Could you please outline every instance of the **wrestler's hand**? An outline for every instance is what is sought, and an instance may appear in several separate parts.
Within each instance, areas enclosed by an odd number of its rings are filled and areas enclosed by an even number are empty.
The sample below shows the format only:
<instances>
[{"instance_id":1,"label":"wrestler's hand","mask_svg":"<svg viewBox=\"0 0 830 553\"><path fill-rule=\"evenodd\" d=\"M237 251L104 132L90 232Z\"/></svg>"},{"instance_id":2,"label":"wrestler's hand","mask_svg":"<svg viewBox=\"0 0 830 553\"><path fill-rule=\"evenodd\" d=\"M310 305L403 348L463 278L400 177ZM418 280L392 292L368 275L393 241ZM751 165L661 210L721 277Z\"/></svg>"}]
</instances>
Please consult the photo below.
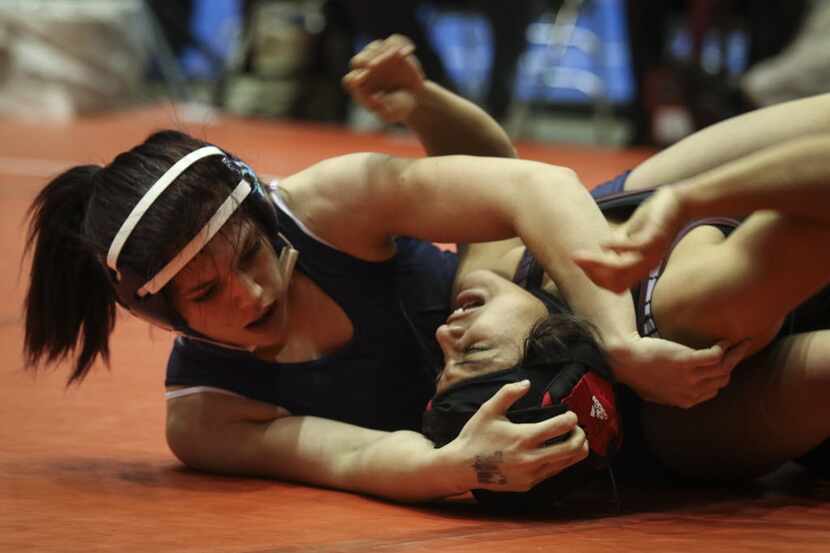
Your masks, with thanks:
<instances>
[{"instance_id":1,"label":"wrestler's hand","mask_svg":"<svg viewBox=\"0 0 830 553\"><path fill-rule=\"evenodd\" d=\"M608 240L601 244L602 251L582 250L574 254L574 262L598 285L618 293L630 289L649 274L650 270L658 265L667 253L674 238L686 221L679 196L672 187L667 186L659 189L635 211L628 221L616 230Z\"/></svg>"},{"instance_id":2,"label":"wrestler's hand","mask_svg":"<svg viewBox=\"0 0 830 553\"><path fill-rule=\"evenodd\" d=\"M666 405L688 408L715 397L719 391L729 383L732 370L750 352L750 341L746 340L732 347L725 343L719 343L707 349L697 350L663 339L633 336L622 344L608 349L609 359L618 380L632 388L642 399Z\"/></svg>"},{"instance_id":3,"label":"wrestler's hand","mask_svg":"<svg viewBox=\"0 0 830 553\"><path fill-rule=\"evenodd\" d=\"M343 85L355 101L388 122L395 123L404 121L417 106L418 92L423 88L425 79L420 63L414 55L414 46L409 39L401 35L392 35L386 39L373 41L351 59L351 71L343 77Z\"/></svg>"},{"instance_id":4,"label":"wrestler's hand","mask_svg":"<svg viewBox=\"0 0 830 553\"><path fill-rule=\"evenodd\" d=\"M508 408L529 390L529 382L507 384L480 407L476 414L469 420L456 439L445 447L457 448L458 456L470 481L470 489L487 489L503 491L526 491L542 481L587 457L589 450L584 432L577 424L577 417L572 411L538 423L520 424L512 423L504 416ZM545 445L551 439L570 433L564 442Z\"/></svg>"}]
</instances>

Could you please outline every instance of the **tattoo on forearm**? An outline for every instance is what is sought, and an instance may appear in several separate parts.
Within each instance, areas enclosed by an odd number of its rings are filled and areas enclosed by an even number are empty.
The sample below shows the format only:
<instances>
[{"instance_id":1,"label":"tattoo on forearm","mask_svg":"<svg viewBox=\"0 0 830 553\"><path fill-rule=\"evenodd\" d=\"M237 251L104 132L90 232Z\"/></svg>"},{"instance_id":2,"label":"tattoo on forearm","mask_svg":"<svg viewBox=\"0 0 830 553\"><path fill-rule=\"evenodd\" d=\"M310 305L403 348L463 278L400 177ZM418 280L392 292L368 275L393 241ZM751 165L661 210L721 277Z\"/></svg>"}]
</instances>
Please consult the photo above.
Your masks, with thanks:
<instances>
[{"instance_id":1,"label":"tattoo on forearm","mask_svg":"<svg viewBox=\"0 0 830 553\"><path fill-rule=\"evenodd\" d=\"M502 485L507 483L507 479L498 466L503 462L501 451L497 451L491 455L482 455L476 456L473 467L477 475L478 482L484 484L495 484Z\"/></svg>"}]
</instances>

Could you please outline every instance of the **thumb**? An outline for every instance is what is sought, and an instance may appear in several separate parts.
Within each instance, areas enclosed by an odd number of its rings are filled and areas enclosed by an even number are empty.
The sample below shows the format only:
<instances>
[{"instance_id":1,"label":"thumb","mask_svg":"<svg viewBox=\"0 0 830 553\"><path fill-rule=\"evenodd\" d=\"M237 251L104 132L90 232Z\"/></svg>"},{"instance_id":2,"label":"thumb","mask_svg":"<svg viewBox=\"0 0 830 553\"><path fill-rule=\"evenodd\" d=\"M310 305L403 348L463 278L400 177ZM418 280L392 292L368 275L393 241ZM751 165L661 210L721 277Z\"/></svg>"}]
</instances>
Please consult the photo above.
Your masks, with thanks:
<instances>
[{"instance_id":1,"label":"thumb","mask_svg":"<svg viewBox=\"0 0 830 553\"><path fill-rule=\"evenodd\" d=\"M482 404L477 413L487 416L496 417L504 416L506 412L515 402L526 394L530 387L529 379L518 382L505 385L492 397Z\"/></svg>"},{"instance_id":2,"label":"thumb","mask_svg":"<svg viewBox=\"0 0 830 553\"><path fill-rule=\"evenodd\" d=\"M747 338L727 350L723 360L723 366L726 371L730 371L739 363L744 359L749 352L753 344L751 339Z\"/></svg>"},{"instance_id":3,"label":"thumb","mask_svg":"<svg viewBox=\"0 0 830 553\"><path fill-rule=\"evenodd\" d=\"M710 366L720 363L727 348L728 342L722 341L706 349L694 350L691 354L688 362L688 366Z\"/></svg>"},{"instance_id":4,"label":"thumb","mask_svg":"<svg viewBox=\"0 0 830 553\"><path fill-rule=\"evenodd\" d=\"M648 229L644 229L636 226L632 226L630 223L618 229L607 239L603 243L603 247L619 252L641 249L649 243L651 237L649 236Z\"/></svg>"}]
</instances>

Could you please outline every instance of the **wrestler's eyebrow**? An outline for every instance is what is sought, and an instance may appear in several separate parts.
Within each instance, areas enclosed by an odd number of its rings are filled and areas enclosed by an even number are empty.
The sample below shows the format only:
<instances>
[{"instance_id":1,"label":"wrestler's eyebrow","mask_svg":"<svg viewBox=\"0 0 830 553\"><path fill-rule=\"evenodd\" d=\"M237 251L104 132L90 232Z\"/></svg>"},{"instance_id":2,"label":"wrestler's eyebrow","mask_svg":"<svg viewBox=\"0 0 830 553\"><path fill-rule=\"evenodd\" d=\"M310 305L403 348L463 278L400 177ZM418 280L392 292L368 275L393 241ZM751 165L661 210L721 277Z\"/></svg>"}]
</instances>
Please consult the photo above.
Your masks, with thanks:
<instances>
[{"instance_id":1,"label":"wrestler's eyebrow","mask_svg":"<svg viewBox=\"0 0 830 553\"><path fill-rule=\"evenodd\" d=\"M234 266L238 266L242 258L254 245L258 240L258 236L249 229L242 230L245 234L240 241L241 245L234 253L234 258L233 262ZM183 293L184 296L191 299L200 292L216 283L217 278L213 277L196 285Z\"/></svg>"}]
</instances>

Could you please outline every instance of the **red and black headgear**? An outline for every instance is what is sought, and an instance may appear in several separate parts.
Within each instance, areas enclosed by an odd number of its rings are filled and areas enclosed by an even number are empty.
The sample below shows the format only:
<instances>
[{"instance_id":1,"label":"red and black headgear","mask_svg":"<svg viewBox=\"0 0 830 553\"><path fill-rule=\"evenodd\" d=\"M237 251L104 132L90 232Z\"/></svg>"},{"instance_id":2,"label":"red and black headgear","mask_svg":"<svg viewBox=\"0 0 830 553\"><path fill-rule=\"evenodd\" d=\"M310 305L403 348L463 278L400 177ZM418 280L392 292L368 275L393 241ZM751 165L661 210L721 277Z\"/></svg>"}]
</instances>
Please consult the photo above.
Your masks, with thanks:
<instances>
[{"instance_id":1,"label":"red and black headgear","mask_svg":"<svg viewBox=\"0 0 830 553\"><path fill-rule=\"evenodd\" d=\"M611 381L611 373L603 353L596 342L581 341L539 362L521 363L516 367L478 376L458 383L436 395L428 405L423 421L423 433L440 448L454 439L482 404L490 398L504 385L529 379L531 389L511 407L505 415L514 423L540 422L570 410L576 414L589 442L590 453L588 458L539 484L527 492L497 492L486 490L472 490L478 501L492 508L511 511L533 509L549 506L595 477L619 448L622 441L622 426ZM565 435L556 441L568 439Z\"/></svg>"}]
</instances>

